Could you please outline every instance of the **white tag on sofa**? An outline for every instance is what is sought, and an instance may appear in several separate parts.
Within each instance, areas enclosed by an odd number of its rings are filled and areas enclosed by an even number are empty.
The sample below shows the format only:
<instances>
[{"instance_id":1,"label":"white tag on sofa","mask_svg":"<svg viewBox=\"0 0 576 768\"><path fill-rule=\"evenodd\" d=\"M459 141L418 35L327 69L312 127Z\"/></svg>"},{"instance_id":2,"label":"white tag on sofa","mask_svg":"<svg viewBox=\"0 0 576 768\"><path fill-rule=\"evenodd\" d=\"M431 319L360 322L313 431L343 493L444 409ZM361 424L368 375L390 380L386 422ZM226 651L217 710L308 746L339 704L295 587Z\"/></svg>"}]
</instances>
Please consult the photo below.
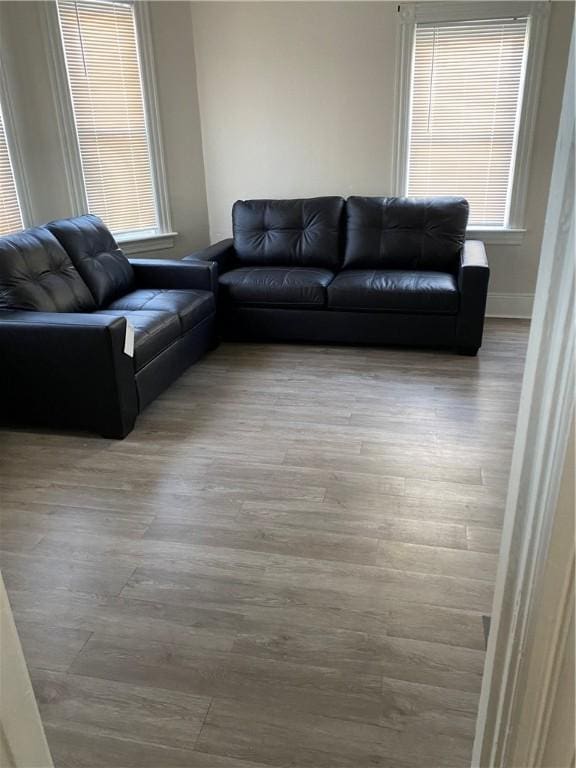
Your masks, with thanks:
<instances>
[{"instance_id":1,"label":"white tag on sofa","mask_svg":"<svg viewBox=\"0 0 576 768\"><path fill-rule=\"evenodd\" d=\"M126 331L124 347L124 353L133 358L134 352L134 328L128 320L126 322Z\"/></svg>"}]
</instances>

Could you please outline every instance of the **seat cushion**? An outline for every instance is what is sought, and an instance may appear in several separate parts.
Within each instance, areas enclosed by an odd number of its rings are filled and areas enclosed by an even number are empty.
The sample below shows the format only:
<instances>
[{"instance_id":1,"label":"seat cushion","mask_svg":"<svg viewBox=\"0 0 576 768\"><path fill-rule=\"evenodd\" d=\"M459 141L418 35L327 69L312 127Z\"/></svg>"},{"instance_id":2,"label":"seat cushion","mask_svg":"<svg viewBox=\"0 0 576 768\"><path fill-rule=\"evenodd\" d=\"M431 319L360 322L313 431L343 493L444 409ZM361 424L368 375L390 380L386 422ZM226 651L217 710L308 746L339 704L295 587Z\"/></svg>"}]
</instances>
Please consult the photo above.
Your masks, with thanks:
<instances>
[{"instance_id":1,"label":"seat cushion","mask_svg":"<svg viewBox=\"0 0 576 768\"><path fill-rule=\"evenodd\" d=\"M52 234L42 227L38 227L0 238L0 309L28 310L46 312L90 312L96 308L91 292L62 246Z\"/></svg>"},{"instance_id":2,"label":"seat cushion","mask_svg":"<svg viewBox=\"0 0 576 768\"><path fill-rule=\"evenodd\" d=\"M455 277L448 273L421 271L403 271L399 270L379 271L349 270L338 274L328 288L328 307L334 309L369 311L393 311L411 313L429 313L456 314L459 306L459 294Z\"/></svg>"},{"instance_id":3,"label":"seat cushion","mask_svg":"<svg viewBox=\"0 0 576 768\"><path fill-rule=\"evenodd\" d=\"M246 265L261 266L293 266L335 269L339 266L340 226L344 203L341 197L322 197L306 199L278 200L243 200L235 202L232 213L233 219L234 249L239 261Z\"/></svg>"},{"instance_id":4,"label":"seat cushion","mask_svg":"<svg viewBox=\"0 0 576 768\"><path fill-rule=\"evenodd\" d=\"M322 308L326 303L326 288L334 277L332 272L321 269L274 267L244 267L224 273L219 279L222 298L232 303L256 306L289 306L293 307Z\"/></svg>"},{"instance_id":5,"label":"seat cushion","mask_svg":"<svg viewBox=\"0 0 576 768\"><path fill-rule=\"evenodd\" d=\"M129 293L108 305L107 309L133 311L145 310L152 311L171 312L179 317L181 325L181 333L189 330L215 311L214 293L207 291L195 290L149 289L141 289Z\"/></svg>"},{"instance_id":6,"label":"seat cushion","mask_svg":"<svg viewBox=\"0 0 576 768\"><path fill-rule=\"evenodd\" d=\"M155 311L139 311L109 310L100 310L93 314L100 314L126 317L127 321L134 327L134 362L136 371L140 369L181 337L181 322L177 314L169 312Z\"/></svg>"},{"instance_id":7,"label":"seat cushion","mask_svg":"<svg viewBox=\"0 0 576 768\"><path fill-rule=\"evenodd\" d=\"M461 252L464 244L468 217L468 202L462 197L411 198L349 197L346 206L347 238L344 261L344 269L415 270L424 270L456 273L459 268Z\"/></svg>"},{"instance_id":8,"label":"seat cushion","mask_svg":"<svg viewBox=\"0 0 576 768\"><path fill-rule=\"evenodd\" d=\"M131 290L135 282L134 272L128 260L118 246L112 235L99 217L90 214L52 222L45 226L61 243L92 293L98 307L102 307Z\"/></svg>"}]
</instances>

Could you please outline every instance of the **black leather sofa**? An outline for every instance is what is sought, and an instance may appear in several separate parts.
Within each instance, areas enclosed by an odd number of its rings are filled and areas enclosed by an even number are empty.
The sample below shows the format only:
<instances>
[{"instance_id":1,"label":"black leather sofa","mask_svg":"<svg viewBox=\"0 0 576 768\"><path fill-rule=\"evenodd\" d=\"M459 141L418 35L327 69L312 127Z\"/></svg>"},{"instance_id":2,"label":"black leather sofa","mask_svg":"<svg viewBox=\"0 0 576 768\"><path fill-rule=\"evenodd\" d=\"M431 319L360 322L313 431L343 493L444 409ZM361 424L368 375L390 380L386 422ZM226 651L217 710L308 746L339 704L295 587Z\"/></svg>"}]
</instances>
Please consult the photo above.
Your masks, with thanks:
<instances>
[{"instance_id":1,"label":"black leather sofa","mask_svg":"<svg viewBox=\"0 0 576 768\"><path fill-rule=\"evenodd\" d=\"M489 272L484 246L480 241L465 241L469 203L461 197L414 198L356 197L324 197L294 200L238 200L233 207L233 237L185 258L192 261L218 265L220 334L227 340L289 340L379 345L386 344L451 347L461 354L475 355L481 345Z\"/></svg>"},{"instance_id":2,"label":"black leather sofa","mask_svg":"<svg viewBox=\"0 0 576 768\"><path fill-rule=\"evenodd\" d=\"M165 260L128 260L98 216L89 215L67 219L0 238L0 397L2 422L92 429L107 437L122 438L132 429L138 413L214 344L216 271L214 265ZM133 351L129 347L133 328Z\"/></svg>"}]
</instances>

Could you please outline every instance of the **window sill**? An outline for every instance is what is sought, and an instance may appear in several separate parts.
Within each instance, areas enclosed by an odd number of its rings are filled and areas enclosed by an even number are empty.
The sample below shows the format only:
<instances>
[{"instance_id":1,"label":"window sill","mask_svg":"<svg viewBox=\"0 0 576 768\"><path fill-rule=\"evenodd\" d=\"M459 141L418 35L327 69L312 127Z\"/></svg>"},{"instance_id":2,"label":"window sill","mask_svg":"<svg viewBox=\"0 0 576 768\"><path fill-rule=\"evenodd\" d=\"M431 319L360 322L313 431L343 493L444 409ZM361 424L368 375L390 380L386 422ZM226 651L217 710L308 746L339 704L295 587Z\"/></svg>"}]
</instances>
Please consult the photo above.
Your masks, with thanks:
<instances>
[{"instance_id":1,"label":"window sill","mask_svg":"<svg viewBox=\"0 0 576 768\"><path fill-rule=\"evenodd\" d=\"M119 235L115 238L127 256L173 248L178 233L173 232L148 235ZM468 228L466 234L468 240L477 239L491 245L517 245L522 244L526 229L502 229Z\"/></svg>"},{"instance_id":2,"label":"window sill","mask_svg":"<svg viewBox=\"0 0 576 768\"><path fill-rule=\"evenodd\" d=\"M121 248L127 256L168 249L174 247L176 238L179 233L173 232L165 233L145 234L126 234L116 236L116 240Z\"/></svg>"},{"instance_id":3,"label":"window sill","mask_svg":"<svg viewBox=\"0 0 576 768\"><path fill-rule=\"evenodd\" d=\"M519 245L523 243L524 237L526 230L517 228L476 228L472 227L467 229L466 235L468 239L475 239L480 240L489 245Z\"/></svg>"}]
</instances>

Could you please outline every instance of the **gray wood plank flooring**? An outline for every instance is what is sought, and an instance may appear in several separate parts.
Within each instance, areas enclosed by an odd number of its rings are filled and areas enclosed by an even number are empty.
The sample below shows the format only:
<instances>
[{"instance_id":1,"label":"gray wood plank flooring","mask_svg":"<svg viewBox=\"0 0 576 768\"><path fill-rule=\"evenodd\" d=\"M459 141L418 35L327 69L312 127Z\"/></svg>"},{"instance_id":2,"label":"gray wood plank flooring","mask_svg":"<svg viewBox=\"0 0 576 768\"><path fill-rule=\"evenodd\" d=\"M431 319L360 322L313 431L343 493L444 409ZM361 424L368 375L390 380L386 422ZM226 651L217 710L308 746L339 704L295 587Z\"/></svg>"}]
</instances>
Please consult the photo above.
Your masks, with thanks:
<instances>
[{"instance_id":1,"label":"gray wood plank flooring","mask_svg":"<svg viewBox=\"0 0 576 768\"><path fill-rule=\"evenodd\" d=\"M133 433L120 443L90 435L28 430L0 431L0 562L57 768L463 768L469 764L484 657L483 615L489 615L528 331L526 322L488 320L484 346L477 359L429 351L276 345L223 345L190 370L141 416Z\"/></svg>"}]
</instances>

